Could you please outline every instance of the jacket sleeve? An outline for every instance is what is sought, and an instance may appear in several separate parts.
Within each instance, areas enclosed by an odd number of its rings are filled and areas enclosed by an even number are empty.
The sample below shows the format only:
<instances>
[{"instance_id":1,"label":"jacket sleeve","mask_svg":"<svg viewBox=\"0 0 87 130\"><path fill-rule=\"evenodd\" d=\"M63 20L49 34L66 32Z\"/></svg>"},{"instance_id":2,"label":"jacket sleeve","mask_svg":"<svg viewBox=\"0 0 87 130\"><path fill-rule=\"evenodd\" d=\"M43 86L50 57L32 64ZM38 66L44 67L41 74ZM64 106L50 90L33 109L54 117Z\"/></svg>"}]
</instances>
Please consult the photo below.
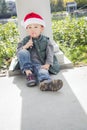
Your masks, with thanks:
<instances>
[{"instance_id":1,"label":"jacket sleeve","mask_svg":"<svg viewBox=\"0 0 87 130\"><path fill-rule=\"evenodd\" d=\"M46 64L48 64L53 65L53 61L54 49L52 44L50 40L48 40L48 42L46 52Z\"/></svg>"}]
</instances>

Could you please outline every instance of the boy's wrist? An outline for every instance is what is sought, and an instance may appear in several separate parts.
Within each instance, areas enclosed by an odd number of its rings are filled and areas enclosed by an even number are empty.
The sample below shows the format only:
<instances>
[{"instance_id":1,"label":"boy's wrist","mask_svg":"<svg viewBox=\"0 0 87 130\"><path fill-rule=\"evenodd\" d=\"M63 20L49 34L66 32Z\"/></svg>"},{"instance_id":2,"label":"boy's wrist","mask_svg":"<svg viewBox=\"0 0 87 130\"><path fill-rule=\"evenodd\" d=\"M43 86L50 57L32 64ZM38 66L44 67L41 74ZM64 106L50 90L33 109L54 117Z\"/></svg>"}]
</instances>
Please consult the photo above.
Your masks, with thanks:
<instances>
[{"instance_id":1,"label":"boy's wrist","mask_svg":"<svg viewBox=\"0 0 87 130\"><path fill-rule=\"evenodd\" d=\"M21 48L23 49L27 49L26 45L25 45Z\"/></svg>"},{"instance_id":2,"label":"boy's wrist","mask_svg":"<svg viewBox=\"0 0 87 130\"><path fill-rule=\"evenodd\" d=\"M23 49L25 49L24 45L22 48Z\"/></svg>"}]
</instances>

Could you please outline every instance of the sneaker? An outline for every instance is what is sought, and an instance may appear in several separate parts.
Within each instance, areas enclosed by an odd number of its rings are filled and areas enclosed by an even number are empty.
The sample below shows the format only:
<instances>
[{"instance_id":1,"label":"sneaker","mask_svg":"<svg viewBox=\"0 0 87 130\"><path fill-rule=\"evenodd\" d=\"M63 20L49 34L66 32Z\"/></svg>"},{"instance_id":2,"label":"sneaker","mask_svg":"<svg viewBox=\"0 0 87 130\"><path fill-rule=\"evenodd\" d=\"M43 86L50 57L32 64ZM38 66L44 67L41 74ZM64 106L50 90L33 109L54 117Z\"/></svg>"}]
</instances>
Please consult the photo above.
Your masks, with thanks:
<instances>
[{"instance_id":1,"label":"sneaker","mask_svg":"<svg viewBox=\"0 0 87 130\"><path fill-rule=\"evenodd\" d=\"M50 81L44 80L46 81L41 82L39 86L41 91L57 91L61 89L63 85L63 84L62 80L58 79L56 80Z\"/></svg>"},{"instance_id":2,"label":"sneaker","mask_svg":"<svg viewBox=\"0 0 87 130\"><path fill-rule=\"evenodd\" d=\"M37 85L36 84L36 80L34 75L32 74L31 74L26 77L27 81L27 86L30 87Z\"/></svg>"}]
</instances>

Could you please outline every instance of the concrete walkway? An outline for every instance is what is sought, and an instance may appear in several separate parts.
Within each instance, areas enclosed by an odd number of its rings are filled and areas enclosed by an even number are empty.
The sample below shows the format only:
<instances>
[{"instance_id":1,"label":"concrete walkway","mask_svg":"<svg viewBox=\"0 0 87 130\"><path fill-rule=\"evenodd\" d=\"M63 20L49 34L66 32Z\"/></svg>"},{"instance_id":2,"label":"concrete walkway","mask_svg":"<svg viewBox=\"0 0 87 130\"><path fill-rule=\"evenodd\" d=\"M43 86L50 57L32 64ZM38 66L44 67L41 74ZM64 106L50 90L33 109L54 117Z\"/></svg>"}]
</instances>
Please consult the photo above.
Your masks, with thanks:
<instances>
[{"instance_id":1,"label":"concrete walkway","mask_svg":"<svg viewBox=\"0 0 87 130\"><path fill-rule=\"evenodd\" d=\"M63 88L60 91L56 92L44 92L40 91L38 87L29 88L25 86L26 79L22 75L10 77L8 76L4 77L0 77L0 130L87 130L87 66L85 67L80 67L78 68L61 70L57 76L53 76L53 78L59 78L63 80L64 84Z\"/></svg>"}]
</instances>

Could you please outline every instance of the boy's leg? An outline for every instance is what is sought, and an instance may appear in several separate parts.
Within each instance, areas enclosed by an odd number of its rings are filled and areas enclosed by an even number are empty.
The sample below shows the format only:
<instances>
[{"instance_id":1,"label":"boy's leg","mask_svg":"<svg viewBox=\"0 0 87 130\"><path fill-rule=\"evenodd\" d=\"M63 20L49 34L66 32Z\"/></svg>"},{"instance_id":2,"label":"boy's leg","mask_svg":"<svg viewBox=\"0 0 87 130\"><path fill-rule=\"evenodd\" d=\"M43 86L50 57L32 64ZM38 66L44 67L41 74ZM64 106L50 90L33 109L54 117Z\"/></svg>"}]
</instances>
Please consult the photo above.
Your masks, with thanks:
<instances>
[{"instance_id":1,"label":"boy's leg","mask_svg":"<svg viewBox=\"0 0 87 130\"><path fill-rule=\"evenodd\" d=\"M27 49L24 49L20 50L17 54L17 55L20 66L21 71L24 73L25 70L29 70L33 71L32 67L32 63L30 58L30 54L29 51L25 50Z\"/></svg>"},{"instance_id":2,"label":"boy's leg","mask_svg":"<svg viewBox=\"0 0 87 130\"><path fill-rule=\"evenodd\" d=\"M38 73L37 77L38 76L40 90L45 91L57 91L62 88L63 84L62 80L58 79L56 80L52 80L49 74L48 70L39 68Z\"/></svg>"},{"instance_id":3,"label":"boy's leg","mask_svg":"<svg viewBox=\"0 0 87 130\"><path fill-rule=\"evenodd\" d=\"M35 86L36 85L36 81L35 77L33 73L33 68L32 63L30 58L30 54L29 51L25 50L27 49L23 49L19 51L17 55L19 61L20 67L21 70L23 74L26 74L27 84L27 86Z\"/></svg>"},{"instance_id":4,"label":"boy's leg","mask_svg":"<svg viewBox=\"0 0 87 130\"><path fill-rule=\"evenodd\" d=\"M34 71L37 77L37 79L39 83L45 80L51 81L51 78L49 74L48 70L44 69L42 69L40 64L34 64Z\"/></svg>"}]
</instances>

